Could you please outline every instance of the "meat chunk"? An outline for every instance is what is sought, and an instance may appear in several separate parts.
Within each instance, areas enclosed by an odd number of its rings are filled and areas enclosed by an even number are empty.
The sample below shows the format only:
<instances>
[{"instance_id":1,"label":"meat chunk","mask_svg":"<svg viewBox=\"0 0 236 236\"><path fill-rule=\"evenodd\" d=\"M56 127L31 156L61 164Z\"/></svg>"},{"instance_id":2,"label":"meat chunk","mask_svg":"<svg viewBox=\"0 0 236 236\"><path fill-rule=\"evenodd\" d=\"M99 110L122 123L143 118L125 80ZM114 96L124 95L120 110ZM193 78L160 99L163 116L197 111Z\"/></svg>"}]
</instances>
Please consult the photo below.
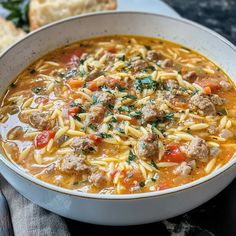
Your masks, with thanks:
<instances>
[{"instance_id":1,"label":"meat chunk","mask_svg":"<svg viewBox=\"0 0 236 236\"><path fill-rule=\"evenodd\" d=\"M63 135L58 139L56 141L57 145L60 146L67 141L70 137L67 135Z\"/></svg>"},{"instance_id":2,"label":"meat chunk","mask_svg":"<svg viewBox=\"0 0 236 236\"><path fill-rule=\"evenodd\" d=\"M81 153L85 155L93 152L97 151L97 146L94 141L94 140L91 139L87 137L83 138L79 137L75 137L73 141L72 146L75 150L76 155Z\"/></svg>"},{"instance_id":3,"label":"meat chunk","mask_svg":"<svg viewBox=\"0 0 236 236\"><path fill-rule=\"evenodd\" d=\"M210 134L214 135L218 132L218 128L216 123L214 123L210 124L210 126L208 127L208 131Z\"/></svg>"},{"instance_id":4,"label":"meat chunk","mask_svg":"<svg viewBox=\"0 0 236 236\"><path fill-rule=\"evenodd\" d=\"M37 129L42 130L47 130L51 128L50 118L49 113L45 112L41 112L43 113L32 113L29 117L29 122L31 126Z\"/></svg>"},{"instance_id":5,"label":"meat chunk","mask_svg":"<svg viewBox=\"0 0 236 236\"><path fill-rule=\"evenodd\" d=\"M107 181L108 181L107 178L107 177L104 172L94 172L94 174L93 172L89 178L89 180L95 187L100 188L106 185Z\"/></svg>"},{"instance_id":6,"label":"meat chunk","mask_svg":"<svg viewBox=\"0 0 236 236\"><path fill-rule=\"evenodd\" d=\"M197 73L194 71L189 71L187 74L183 75L183 79L191 83L193 83L197 78Z\"/></svg>"},{"instance_id":7,"label":"meat chunk","mask_svg":"<svg viewBox=\"0 0 236 236\"><path fill-rule=\"evenodd\" d=\"M85 124L87 127L90 124L96 124L100 123L103 119L105 114L106 109L103 105L99 104L97 105L95 105L90 108L88 116L86 117Z\"/></svg>"},{"instance_id":8,"label":"meat chunk","mask_svg":"<svg viewBox=\"0 0 236 236\"><path fill-rule=\"evenodd\" d=\"M209 96L209 97L211 101L214 105L221 106L225 104L225 99L220 97L216 94L213 94Z\"/></svg>"},{"instance_id":9,"label":"meat chunk","mask_svg":"<svg viewBox=\"0 0 236 236\"><path fill-rule=\"evenodd\" d=\"M165 114L165 112L158 109L156 105L150 102L148 102L142 109L142 116L144 123L146 123L158 120L162 120Z\"/></svg>"},{"instance_id":10,"label":"meat chunk","mask_svg":"<svg viewBox=\"0 0 236 236\"><path fill-rule=\"evenodd\" d=\"M136 60L133 64L133 68L134 72L138 72L143 70L147 68L149 65L145 60L143 60L139 59L141 60Z\"/></svg>"},{"instance_id":11,"label":"meat chunk","mask_svg":"<svg viewBox=\"0 0 236 236\"><path fill-rule=\"evenodd\" d=\"M190 165L189 166L187 162L183 162L178 166L177 166L173 172L173 173L177 175L186 176L190 174L192 169Z\"/></svg>"},{"instance_id":12,"label":"meat chunk","mask_svg":"<svg viewBox=\"0 0 236 236\"><path fill-rule=\"evenodd\" d=\"M108 92L98 92L96 93L95 94L95 95L97 99L97 101L98 103L103 105L104 106L113 105L115 102L115 95L112 94Z\"/></svg>"},{"instance_id":13,"label":"meat chunk","mask_svg":"<svg viewBox=\"0 0 236 236\"><path fill-rule=\"evenodd\" d=\"M17 140L21 138L22 138L22 137L24 134L23 128L21 126L17 126L15 127L9 131L7 137L8 135L8 139L13 140Z\"/></svg>"},{"instance_id":14,"label":"meat chunk","mask_svg":"<svg viewBox=\"0 0 236 236\"><path fill-rule=\"evenodd\" d=\"M202 139L198 137L194 137L196 138L193 138L189 145L187 149L187 155L192 159L196 159L200 161L205 162L208 160L209 150L205 140Z\"/></svg>"},{"instance_id":15,"label":"meat chunk","mask_svg":"<svg viewBox=\"0 0 236 236\"><path fill-rule=\"evenodd\" d=\"M173 62L171 59L165 59L165 60L161 62L161 67L164 68L168 68L172 67L174 63Z\"/></svg>"},{"instance_id":16,"label":"meat chunk","mask_svg":"<svg viewBox=\"0 0 236 236\"><path fill-rule=\"evenodd\" d=\"M139 157L144 158L157 158L159 150L157 136L153 134L149 134L147 135L143 135L145 136L141 137L137 144L137 153Z\"/></svg>"},{"instance_id":17,"label":"meat chunk","mask_svg":"<svg viewBox=\"0 0 236 236\"><path fill-rule=\"evenodd\" d=\"M149 51L147 53L147 60L151 61L155 61L155 62L159 60L162 60L163 59L163 55L159 52L157 52L153 50Z\"/></svg>"},{"instance_id":18,"label":"meat chunk","mask_svg":"<svg viewBox=\"0 0 236 236\"><path fill-rule=\"evenodd\" d=\"M61 167L61 170L67 172L72 172L81 174L88 173L89 171L89 167L86 163L85 160L86 160L85 156L81 155L77 156L78 155L68 155L63 159Z\"/></svg>"},{"instance_id":19,"label":"meat chunk","mask_svg":"<svg viewBox=\"0 0 236 236\"><path fill-rule=\"evenodd\" d=\"M232 89L233 87L229 82L222 80L220 83L221 86L224 91L228 91Z\"/></svg>"},{"instance_id":20,"label":"meat chunk","mask_svg":"<svg viewBox=\"0 0 236 236\"><path fill-rule=\"evenodd\" d=\"M103 74L102 72L97 69L95 69L91 71L86 78L86 81L91 81L97 78Z\"/></svg>"},{"instance_id":21,"label":"meat chunk","mask_svg":"<svg viewBox=\"0 0 236 236\"><path fill-rule=\"evenodd\" d=\"M203 94L195 94L195 95L191 97L190 102L192 104L202 111L204 115L216 115L216 110L214 105L208 97L207 95Z\"/></svg>"}]
</instances>

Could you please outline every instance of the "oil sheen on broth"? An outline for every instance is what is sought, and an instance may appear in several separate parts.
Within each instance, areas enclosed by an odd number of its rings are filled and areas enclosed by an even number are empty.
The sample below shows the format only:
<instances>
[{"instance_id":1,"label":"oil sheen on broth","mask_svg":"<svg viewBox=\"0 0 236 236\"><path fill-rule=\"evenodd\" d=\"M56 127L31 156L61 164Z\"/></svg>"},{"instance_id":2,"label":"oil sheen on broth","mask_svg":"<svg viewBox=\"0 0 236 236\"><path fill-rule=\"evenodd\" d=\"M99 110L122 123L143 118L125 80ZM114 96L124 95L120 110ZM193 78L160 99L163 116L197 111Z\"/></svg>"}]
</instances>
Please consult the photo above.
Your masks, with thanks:
<instances>
[{"instance_id":1,"label":"oil sheen on broth","mask_svg":"<svg viewBox=\"0 0 236 236\"><path fill-rule=\"evenodd\" d=\"M221 167L232 158L236 149L235 133L236 121L236 91L233 83L220 68L203 56L185 47L159 39L133 36L111 36L89 39L55 50L37 61L24 70L9 87L2 100L0 110L1 148L7 158L23 168L30 174L45 182L65 188L86 192L106 194L118 194L157 191L182 185L200 178Z\"/></svg>"}]
</instances>

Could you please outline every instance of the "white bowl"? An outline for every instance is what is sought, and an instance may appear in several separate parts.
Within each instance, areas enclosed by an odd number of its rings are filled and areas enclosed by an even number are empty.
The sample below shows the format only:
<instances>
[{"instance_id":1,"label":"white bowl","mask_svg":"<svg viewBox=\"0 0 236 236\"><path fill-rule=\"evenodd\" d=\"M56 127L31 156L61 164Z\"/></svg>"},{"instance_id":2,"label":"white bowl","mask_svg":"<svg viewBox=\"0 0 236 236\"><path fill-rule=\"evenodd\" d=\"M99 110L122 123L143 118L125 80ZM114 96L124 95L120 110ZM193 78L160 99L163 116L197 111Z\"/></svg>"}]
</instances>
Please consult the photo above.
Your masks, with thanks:
<instances>
[{"instance_id":1,"label":"white bowl","mask_svg":"<svg viewBox=\"0 0 236 236\"><path fill-rule=\"evenodd\" d=\"M9 182L13 186L24 196L44 208L63 216L73 219L85 222L108 225L130 225L148 223L161 220L181 214L198 206L213 197L226 187L235 177L236 169L236 159L232 160L218 170L205 177L185 185L170 189L156 192L120 195L104 195L84 193L65 189L45 183L31 176L5 158L3 155L0 155L0 169L1 173ZM0 96L3 95L7 87L18 74L32 62L48 52L61 46L86 38L103 35L125 34L134 35L141 35L161 38L176 42L193 49L201 53L219 65L232 79L236 79L236 48L224 38L208 29L190 21L182 19L177 19L161 15L133 12L108 12L110 13L89 14L84 16L71 18L52 24L30 34L25 38L8 49L0 58L0 78L1 82L0 91Z\"/></svg>"}]
</instances>

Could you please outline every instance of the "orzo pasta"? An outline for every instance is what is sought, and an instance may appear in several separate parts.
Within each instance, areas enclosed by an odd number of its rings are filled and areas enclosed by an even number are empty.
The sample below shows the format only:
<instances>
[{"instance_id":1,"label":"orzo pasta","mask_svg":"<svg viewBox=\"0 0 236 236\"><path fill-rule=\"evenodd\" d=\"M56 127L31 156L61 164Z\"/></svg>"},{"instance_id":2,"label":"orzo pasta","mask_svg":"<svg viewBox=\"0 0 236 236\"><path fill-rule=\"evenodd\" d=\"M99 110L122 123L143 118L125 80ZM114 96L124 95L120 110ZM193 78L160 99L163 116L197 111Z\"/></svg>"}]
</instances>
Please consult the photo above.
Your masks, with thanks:
<instances>
[{"instance_id":1,"label":"orzo pasta","mask_svg":"<svg viewBox=\"0 0 236 236\"><path fill-rule=\"evenodd\" d=\"M235 130L236 120L236 93L234 84L220 68L203 56L185 47L159 39L128 36L110 36L85 40L56 50L43 57L24 70L10 86L2 100L0 110L1 148L8 158L25 169L32 175L46 182L69 189L86 192L108 194L118 194L157 191L178 186L198 179L221 167L232 158L236 150Z\"/></svg>"}]
</instances>

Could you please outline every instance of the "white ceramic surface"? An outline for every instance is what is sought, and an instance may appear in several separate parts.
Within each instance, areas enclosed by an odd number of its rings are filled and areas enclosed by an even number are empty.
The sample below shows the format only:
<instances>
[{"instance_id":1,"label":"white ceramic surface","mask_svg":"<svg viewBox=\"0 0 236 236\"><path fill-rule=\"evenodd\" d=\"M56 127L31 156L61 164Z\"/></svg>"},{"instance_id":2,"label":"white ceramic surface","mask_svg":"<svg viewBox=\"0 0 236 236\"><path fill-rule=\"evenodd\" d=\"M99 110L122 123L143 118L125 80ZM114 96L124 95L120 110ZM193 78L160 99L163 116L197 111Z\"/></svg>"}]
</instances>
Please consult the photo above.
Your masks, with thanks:
<instances>
[{"instance_id":1,"label":"white ceramic surface","mask_svg":"<svg viewBox=\"0 0 236 236\"><path fill-rule=\"evenodd\" d=\"M3 176L23 195L37 204L56 213L66 217L86 222L109 225L126 225L146 223L152 222L168 218L183 213L196 207L213 197L229 184L235 178L236 164L236 158L220 169L203 178L183 186L157 192L127 195L104 195L81 193L74 191L64 189L44 183L30 176L2 156L0 154L0 170ZM92 14L80 17L76 17L52 24L37 31L29 35L24 39L13 46L0 57L0 95L2 95L10 83L16 76L20 72L33 61L48 52L63 45L85 38L101 35L122 34L132 34L159 37L179 43L198 51L214 61L219 65L234 79L236 78L236 69L235 65L236 57L236 48L229 42L217 34L195 23L182 19L176 19L165 16L145 13L113 12L108 13Z\"/></svg>"}]
</instances>

